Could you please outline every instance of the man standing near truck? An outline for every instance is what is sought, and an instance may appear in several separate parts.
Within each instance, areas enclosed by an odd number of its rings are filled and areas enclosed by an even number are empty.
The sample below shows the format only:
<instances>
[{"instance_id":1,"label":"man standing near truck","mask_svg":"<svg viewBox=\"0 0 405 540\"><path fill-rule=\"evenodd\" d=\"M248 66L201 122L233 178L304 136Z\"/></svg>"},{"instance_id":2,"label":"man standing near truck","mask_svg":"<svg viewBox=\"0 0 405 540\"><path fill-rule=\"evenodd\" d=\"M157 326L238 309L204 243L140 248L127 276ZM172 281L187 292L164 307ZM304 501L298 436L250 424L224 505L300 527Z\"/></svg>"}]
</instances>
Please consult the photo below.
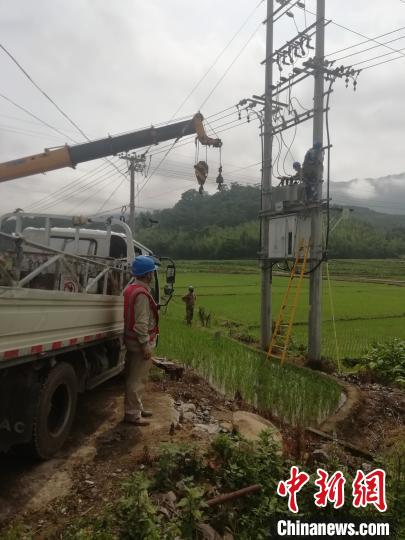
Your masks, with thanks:
<instances>
[{"instance_id":1,"label":"man standing near truck","mask_svg":"<svg viewBox=\"0 0 405 540\"><path fill-rule=\"evenodd\" d=\"M194 287L190 286L189 285L188 292L186 295L182 297L182 299L185 303L186 307L186 321L188 326L191 326L193 318L194 312L194 308L196 300L196 296L194 292Z\"/></svg>"},{"instance_id":2,"label":"man standing near truck","mask_svg":"<svg viewBox=\"0 0 405 540\"><path fill-rule=\"evenodd\" d=\"M158 307L150 291L150 285L153 279L156 268L154 258L147 256L137 256L132 263L132 274L136 279L124 289L124 339L127 350L126 363L125 404L125 414L124 421L138 426L149 426L149 421L144 419L152 416L152 412L145 410L142 403L141 394L152 363L152 352L156 344L158 332Z\"/></svg>"}]
</instances>

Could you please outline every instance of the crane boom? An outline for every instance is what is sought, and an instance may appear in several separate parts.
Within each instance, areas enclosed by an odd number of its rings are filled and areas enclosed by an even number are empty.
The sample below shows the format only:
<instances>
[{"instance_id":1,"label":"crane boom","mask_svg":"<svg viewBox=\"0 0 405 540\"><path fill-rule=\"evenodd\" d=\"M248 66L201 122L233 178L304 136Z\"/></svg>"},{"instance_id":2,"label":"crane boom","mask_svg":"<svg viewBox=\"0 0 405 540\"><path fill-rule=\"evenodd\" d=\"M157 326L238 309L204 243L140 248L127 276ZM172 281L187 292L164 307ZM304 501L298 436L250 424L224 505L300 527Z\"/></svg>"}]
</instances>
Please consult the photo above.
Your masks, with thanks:
<instances>
[{"instance_id":1,"label":"crane boom","mask_svg":"<svg viewBox=\"0 0 405 540\"><path fill-rule=\"evenodd\" d=\"M146 129L79 144L71 146L67 145L54 149L46 149L43 153L32 155L6 162L0 164L0 182L3 182L23 177L67 167L75 168L77 164L88 161L109 156L150 145L154 145L172 139L178 139L187 135L196 134L201 144L209 146L220 147L222 144L221 140L208 137L204 130L202 114L197 113L192 119L155 128L151 127Z\"/></svg>"}]
</instances>

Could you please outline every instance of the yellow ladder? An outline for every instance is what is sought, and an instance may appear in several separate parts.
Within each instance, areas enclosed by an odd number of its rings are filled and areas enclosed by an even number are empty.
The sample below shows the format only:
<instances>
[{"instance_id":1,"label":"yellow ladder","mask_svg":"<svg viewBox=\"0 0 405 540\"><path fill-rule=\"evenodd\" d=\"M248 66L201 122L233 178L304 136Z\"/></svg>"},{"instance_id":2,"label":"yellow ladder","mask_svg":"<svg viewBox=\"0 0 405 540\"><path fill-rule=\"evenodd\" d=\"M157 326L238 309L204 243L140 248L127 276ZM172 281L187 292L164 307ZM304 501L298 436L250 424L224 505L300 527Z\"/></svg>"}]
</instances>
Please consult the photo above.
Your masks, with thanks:
<instances>
[{"instance_id":1,"label":"yellow ladder","mask_svg":"<svg viewBox=\"0 0 405 540\"><path fill-rule=\"evenodd\" d=\"M287 355L289 342L291 336L293 323L295 319L297 308L308 259L309 249L309 245L303 241L300 245L297 252L291 272L286 292L285 292L273 333L268 353L268 357L273 357L280 358L283 365ZM295 277L299 277L295 289L295 294L293 295L291 307L289 314L288 322L284 325L283 323L285 319L287 310L291 294L294 291L293 284ZM286 333L281 334L280 330L282 326L287 326ZM281 346L277 341L279 336L281 339Z\"/></svg>"}]
</instances>

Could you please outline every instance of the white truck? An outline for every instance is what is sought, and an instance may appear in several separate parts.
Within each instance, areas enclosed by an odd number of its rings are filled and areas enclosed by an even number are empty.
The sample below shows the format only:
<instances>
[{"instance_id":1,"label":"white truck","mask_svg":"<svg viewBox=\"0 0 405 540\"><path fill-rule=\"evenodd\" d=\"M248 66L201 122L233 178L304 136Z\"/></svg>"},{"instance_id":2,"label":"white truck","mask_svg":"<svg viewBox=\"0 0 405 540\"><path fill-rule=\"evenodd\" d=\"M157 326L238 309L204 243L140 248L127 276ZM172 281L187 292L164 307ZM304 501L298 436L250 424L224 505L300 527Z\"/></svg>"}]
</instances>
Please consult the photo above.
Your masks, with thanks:
<instances>
[{"instance_id":1,"label":"white truck","mask_svg":"<svg viewBox=\"0 0 405 540\"><path fill-rule=\"evenodd\" d=\"M123 370L125 350L123 344L123 289L130 279L129 264L136 254L152 254L147 248L134 241L129 227L120 219L111 219L103 223L95 223L81 217L55 216L17 212L0 217L0 452L21 445L27 447L39 458L48 459L65 443L73 421L78 393L94 387ZM0 183L22 177L70 166L74 167L80 163L195 133L201 144L221 147L221 141L207 136L202 125L203 116L199 113L189 120L71 146L65 146L0 164ZM165 294L170 299L175 277L174 264L167 264ZM153 294L159 302L159 282L156 274Z\"/></svg>"},{"instance_id":2,"label":"white truck","mask_svg":"<svg viewBox=\"0 0 405 540\"><path fill-rule=\"evenodd\" d=\"M131 277L128 267L136 254L153 255L146 247L134 241L128 225L122 221L113 219L103 223L86 222L83 218L76 218L18 212L0 217L0 450L5 451L16 445L27 445L34 454L44 459L54 454L65 442L73 421L78 393L94 387L120 372L124 366L125 350L123 342L123 289ZM168 264L167 271L166 299L171 296L174 280L174 264ZM157 272L152 292L159 303L159 282ZM55 223L70 222L71 227L54 226Z\"/></svg>"}]
</instances>

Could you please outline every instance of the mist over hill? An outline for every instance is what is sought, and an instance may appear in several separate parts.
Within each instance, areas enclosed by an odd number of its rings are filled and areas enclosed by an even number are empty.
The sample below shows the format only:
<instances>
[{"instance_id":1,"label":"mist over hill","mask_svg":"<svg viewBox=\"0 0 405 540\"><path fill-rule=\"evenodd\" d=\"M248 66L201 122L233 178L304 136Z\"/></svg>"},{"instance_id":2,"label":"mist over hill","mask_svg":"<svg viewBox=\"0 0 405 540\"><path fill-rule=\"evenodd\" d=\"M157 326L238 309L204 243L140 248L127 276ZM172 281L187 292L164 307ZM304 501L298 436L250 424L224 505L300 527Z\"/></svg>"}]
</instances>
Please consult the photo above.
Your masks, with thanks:
<instances>
[{"instance_id":1,"label":"mist over hill","mask_svg":"<svg viewBox=\"0 0 405 540\"><path fill-rule=\"evenodd\" d=\"M385 214L405 214L405 171L403 173L376 178L353 179L348 181L335 182L331 182L331 192L332 202L352 206L366 206L370 209ZM390 222L389 218L382 220Z\"/></svg>"}]
</instances>

